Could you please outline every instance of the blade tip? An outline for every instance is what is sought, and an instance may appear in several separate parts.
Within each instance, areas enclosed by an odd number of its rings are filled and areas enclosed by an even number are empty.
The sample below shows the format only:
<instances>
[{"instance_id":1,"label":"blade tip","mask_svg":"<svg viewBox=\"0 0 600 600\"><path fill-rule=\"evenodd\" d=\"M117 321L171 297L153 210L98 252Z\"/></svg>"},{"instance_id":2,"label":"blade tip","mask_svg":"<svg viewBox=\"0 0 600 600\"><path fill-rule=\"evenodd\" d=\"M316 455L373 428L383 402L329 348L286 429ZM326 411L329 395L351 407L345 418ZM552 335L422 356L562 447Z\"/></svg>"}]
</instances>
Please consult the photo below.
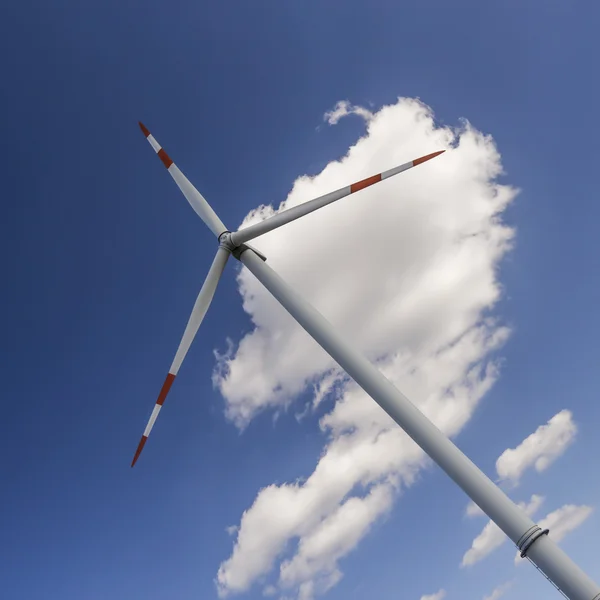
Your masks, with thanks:
<instances>
[{"instance_id":1,"label":"blade tip","mask_svg":"<svg viewBox=\"0 0 600 600\"><path fill-rule=\"evenodd\" d=\"M413 162L413 166L415 166L419 165L440 155L446 151L445 149L444 149L421 157L414 160Z\"/></svg>"},{"instance_id":2,"label":"blade tip","mask_svg":"<svg viewBox=\"0 0 600 600\"><path fill-rule=\"evenodd\" d=\"M438 150L437 152L433 152L430 154L426 154L426 155L416 159L417 160L413 160L413 167L415 167L422 164L435 157L447 151L444 150Z\"/></svg>"},{"instance_id":3,"label":"blade tip","mask_svg":"<svg viewBox=\"0 0 600 600\"><path fill-rule=\"evenodd\" d=\"M141 453L148 438L144 435L143 435L139 443L134 456L131 465L131 469L135 465Z\"/></svg>"},{"instance_id":4,"label":"blade tip","mask_svg":"<svg viewBox=\"0 0 600 600\"><path fill-rule=\"evenodd\" d=\"M142 132L146 138L150 136L150 132L149 131L141 121L138 122L140 128Z\"/></svg>"}]
</instances>

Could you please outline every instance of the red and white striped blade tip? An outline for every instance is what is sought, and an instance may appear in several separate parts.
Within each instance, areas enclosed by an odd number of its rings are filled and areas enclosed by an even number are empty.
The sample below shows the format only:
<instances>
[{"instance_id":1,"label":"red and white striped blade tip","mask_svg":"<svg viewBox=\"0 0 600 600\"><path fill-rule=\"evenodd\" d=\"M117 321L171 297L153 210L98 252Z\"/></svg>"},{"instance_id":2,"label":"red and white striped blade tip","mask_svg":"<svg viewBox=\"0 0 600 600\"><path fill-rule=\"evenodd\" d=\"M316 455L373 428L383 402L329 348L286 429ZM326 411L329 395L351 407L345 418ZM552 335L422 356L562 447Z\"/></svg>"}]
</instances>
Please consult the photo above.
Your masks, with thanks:
<instances>
[{"instance_id":1,"label":"red and white striped blade tip","mask_svg":"<svg viewBox=\"0 0 600 600\"><path fill-rule=\"evenodd\" d=\"M146 436L142 436L137 448L131 464L131 467L133 467L137 461L141 453L148 438Z\"/></svg>"},{"instance_id":2,"label":"red and white striped blade tip","mask_svg":"<svg viewBox=\"0 0 600 600\"><path fill-rule=\"evenodd\" d=\"M160 411L168 393L175 379L176 374L169 372L164 382L145 430L136 450L131 466L132 468L138 459L151 432Z\"/></svg>"},{"instance_id":3,"label":"red and white striped blade tip","mask_svg":"<svg viewBox=\"0 0 600 600\"><path fill-rule=\"evenodd\" d=\"M445 150L441 150L421 157L414 160L413 161L413 167L423 163L427 161L440 155L445 152Z\"/></svg>"},{"instance_id":4,"label":"red and white striped blade tip","mask_svg":"<svg viewBox=\"0 0 600 600\"><path fill-rule=\"evenodd\" d=\"M150 133L149 131L142 122L138 122L141 130L146 138L150 135Z\"/></svg>"}]
</instances>

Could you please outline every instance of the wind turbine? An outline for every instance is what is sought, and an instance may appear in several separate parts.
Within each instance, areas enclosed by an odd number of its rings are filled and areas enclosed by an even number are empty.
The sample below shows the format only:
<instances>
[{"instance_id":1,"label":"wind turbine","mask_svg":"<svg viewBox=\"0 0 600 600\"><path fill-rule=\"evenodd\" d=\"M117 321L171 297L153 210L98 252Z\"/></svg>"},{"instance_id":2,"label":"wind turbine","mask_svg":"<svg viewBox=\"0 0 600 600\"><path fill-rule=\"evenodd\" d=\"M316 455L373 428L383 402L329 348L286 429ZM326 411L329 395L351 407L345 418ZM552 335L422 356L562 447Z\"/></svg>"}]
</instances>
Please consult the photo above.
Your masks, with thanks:
<instances>
[{"instance_id":1,"label":"wind turbine","mask_svg":"<svg viewBox=\"0 0 600 600\"><path fill-rule=\"evenodd\" d=\"M246 266L288 312L323 348L367 394L373 398L422 449L437 463L516 545L523 558L527 558L561 591L571 600L600 600L600 587L585 573L553 542L548 529L543 530L520 508L514 503L389 381L383 374L345 340L321 314L288 285L266 262L266 257L246 243L251 240L345 197L439 156L444 150L434 152L279 213L263 221L233 233L226 227L205 199L180 170L143 124L139 123L141 130L194 210L217 238L218 248L208 274L197 298L178 349L130 466L135 465L146 442L167 395L213 298L217 286L230 255Z\"/></svg>"}]
</instances>

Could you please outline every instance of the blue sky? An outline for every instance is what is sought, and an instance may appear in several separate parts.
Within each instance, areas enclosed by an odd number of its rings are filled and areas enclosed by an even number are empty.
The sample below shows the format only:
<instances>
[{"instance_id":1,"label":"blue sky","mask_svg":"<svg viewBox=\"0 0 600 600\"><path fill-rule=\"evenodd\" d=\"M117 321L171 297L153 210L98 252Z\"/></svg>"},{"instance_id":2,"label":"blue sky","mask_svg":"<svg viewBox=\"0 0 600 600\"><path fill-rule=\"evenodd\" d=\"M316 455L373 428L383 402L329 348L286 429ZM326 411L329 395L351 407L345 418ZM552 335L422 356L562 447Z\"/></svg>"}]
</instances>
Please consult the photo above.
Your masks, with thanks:
<instances>
[{"instance_id":1,"label":"blue sky","mask_svg":"<svg viewBox=\"0 0 600 600\"><path fill-rule=\"evenodd\" d=\"M236 227L254 207L284 200L299 175L316 175L329 163L342 157L365 131L365 122L352 115L330 128L322 118L341 99L376 110L401 96L420 99L432 108L439 124L455 127L463 117L495 140L506 174L501 180L522 190L501 217L516 230L516 246L501 262L498 277L504 291L493 312L514 331L500 351L502 374L456 439L462 449L492 477L496 460L564 408L572 411L578 430L575 443L544 473L528 472L511 495L520 502L537 493L547 497L540 517L566 504L598 506L600 486L592 457L600 455L596 340L600 335L595 168L599 154L594 133L600 90L595 74L597 5L590 3L547 2L528 7L511 0L493 8L474 2L404 4L390 2L125 3L13 3L2 20L3 210L0 239L3 259L3 332L1 449L0 577L9 599L217 598L214 577L236 541L224 529L237 523L264 486L309 476L326 442L315 415L298 422L292 408L273 422L273 410L260 413L242 433L224 417L224 398L211 384L215 350L251 331L231 264L139 464L131 471L130 461L214 251L214 240L183 199L141 135L136 123L141 118L230 227ZM448 598L481 598L503 582L516 579L506 597L547 597L547 584L529 567L513 568L510 544L471 568L459 569L460 560L486 521L463 518L467 498L437 469L429 468L340 564L344 576L326 598L417 598L446 588ZM600 525L596 513L564 540L563 547L598 581L600 565L592 550ZM264 582L253 585L241 598L263 598ZM309 396L300 396L294 406L298 411Z\"/></svg>"}]
</instances>

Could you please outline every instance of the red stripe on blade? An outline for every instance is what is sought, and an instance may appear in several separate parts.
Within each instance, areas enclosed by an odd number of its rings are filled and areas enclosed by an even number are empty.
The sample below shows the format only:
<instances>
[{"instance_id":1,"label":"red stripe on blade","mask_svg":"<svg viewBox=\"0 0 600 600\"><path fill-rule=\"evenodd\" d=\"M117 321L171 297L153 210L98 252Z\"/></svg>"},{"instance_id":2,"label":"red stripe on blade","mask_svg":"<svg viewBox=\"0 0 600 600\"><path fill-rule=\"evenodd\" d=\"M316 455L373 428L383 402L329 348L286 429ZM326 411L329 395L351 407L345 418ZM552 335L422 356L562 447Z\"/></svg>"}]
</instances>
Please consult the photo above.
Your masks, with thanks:
<instances>
[{"instance_id":1,"label":"red stripe on blade","mask_svg":"<svg viewBox=\"0 0 600 600\"><path fill-rule=\"evenodd\" d=\"M423 163L445 152L445 150L441 150L443 151L438 151L419 158L414 160L413 161L413 167Z\"/></svg>"},{"instance_id":2,"label":"red stripe on blade","mask_svg":"<svg viewBox=\"0 0 600 600\"><path fill-rule=\"evenodd\" d=\"M173 162L165 151L161 148L158 153L158 155L161 160L167 169L173 164Z\"/></svg>"},{"instance_id":3,"label":"red stripe on blade","mask_svg":"<svg viewBox=\"0 0 600 600\"><path fill-rule=\"evenodd\" d=\"M165 381L163 385L156 403L157 404L162 406L167 395L176 376L170 373L167 376Z\"/></svg>"},{"instance_id":4,"label":"red stripe on blade","mask_svg":"<svg viewBox=\"0 0 600 600\"><path fill-rule=\"evenodd\" d=\"M141 453L148 438L146 436L142 436L142 437L139 443L133 459L131 465L131 467L133 467L137 461Z\"/></svg>"},{"instance_id":5,"label":"red stripe on blade","mask_svg":"<svg viewBox=\"0 0 600 600\"><path fill-rule=\"evenodd\" d=\"M139 125L142 131L146 138L150 135L150 133L148 129L146 128L142 122L139 122Z\"/></svg>"},{"instance_id":6,"label":"red stripe on blade","mask_svg":"<svg viewBox=\"0 0 600 600\"><path fill-rule=\"evenodd\" d=\"M351 193L354 193L376 183L381 181L381 174L378 174L360 181L355 183L351 185Z\"/></svg>"}]
</instances>

